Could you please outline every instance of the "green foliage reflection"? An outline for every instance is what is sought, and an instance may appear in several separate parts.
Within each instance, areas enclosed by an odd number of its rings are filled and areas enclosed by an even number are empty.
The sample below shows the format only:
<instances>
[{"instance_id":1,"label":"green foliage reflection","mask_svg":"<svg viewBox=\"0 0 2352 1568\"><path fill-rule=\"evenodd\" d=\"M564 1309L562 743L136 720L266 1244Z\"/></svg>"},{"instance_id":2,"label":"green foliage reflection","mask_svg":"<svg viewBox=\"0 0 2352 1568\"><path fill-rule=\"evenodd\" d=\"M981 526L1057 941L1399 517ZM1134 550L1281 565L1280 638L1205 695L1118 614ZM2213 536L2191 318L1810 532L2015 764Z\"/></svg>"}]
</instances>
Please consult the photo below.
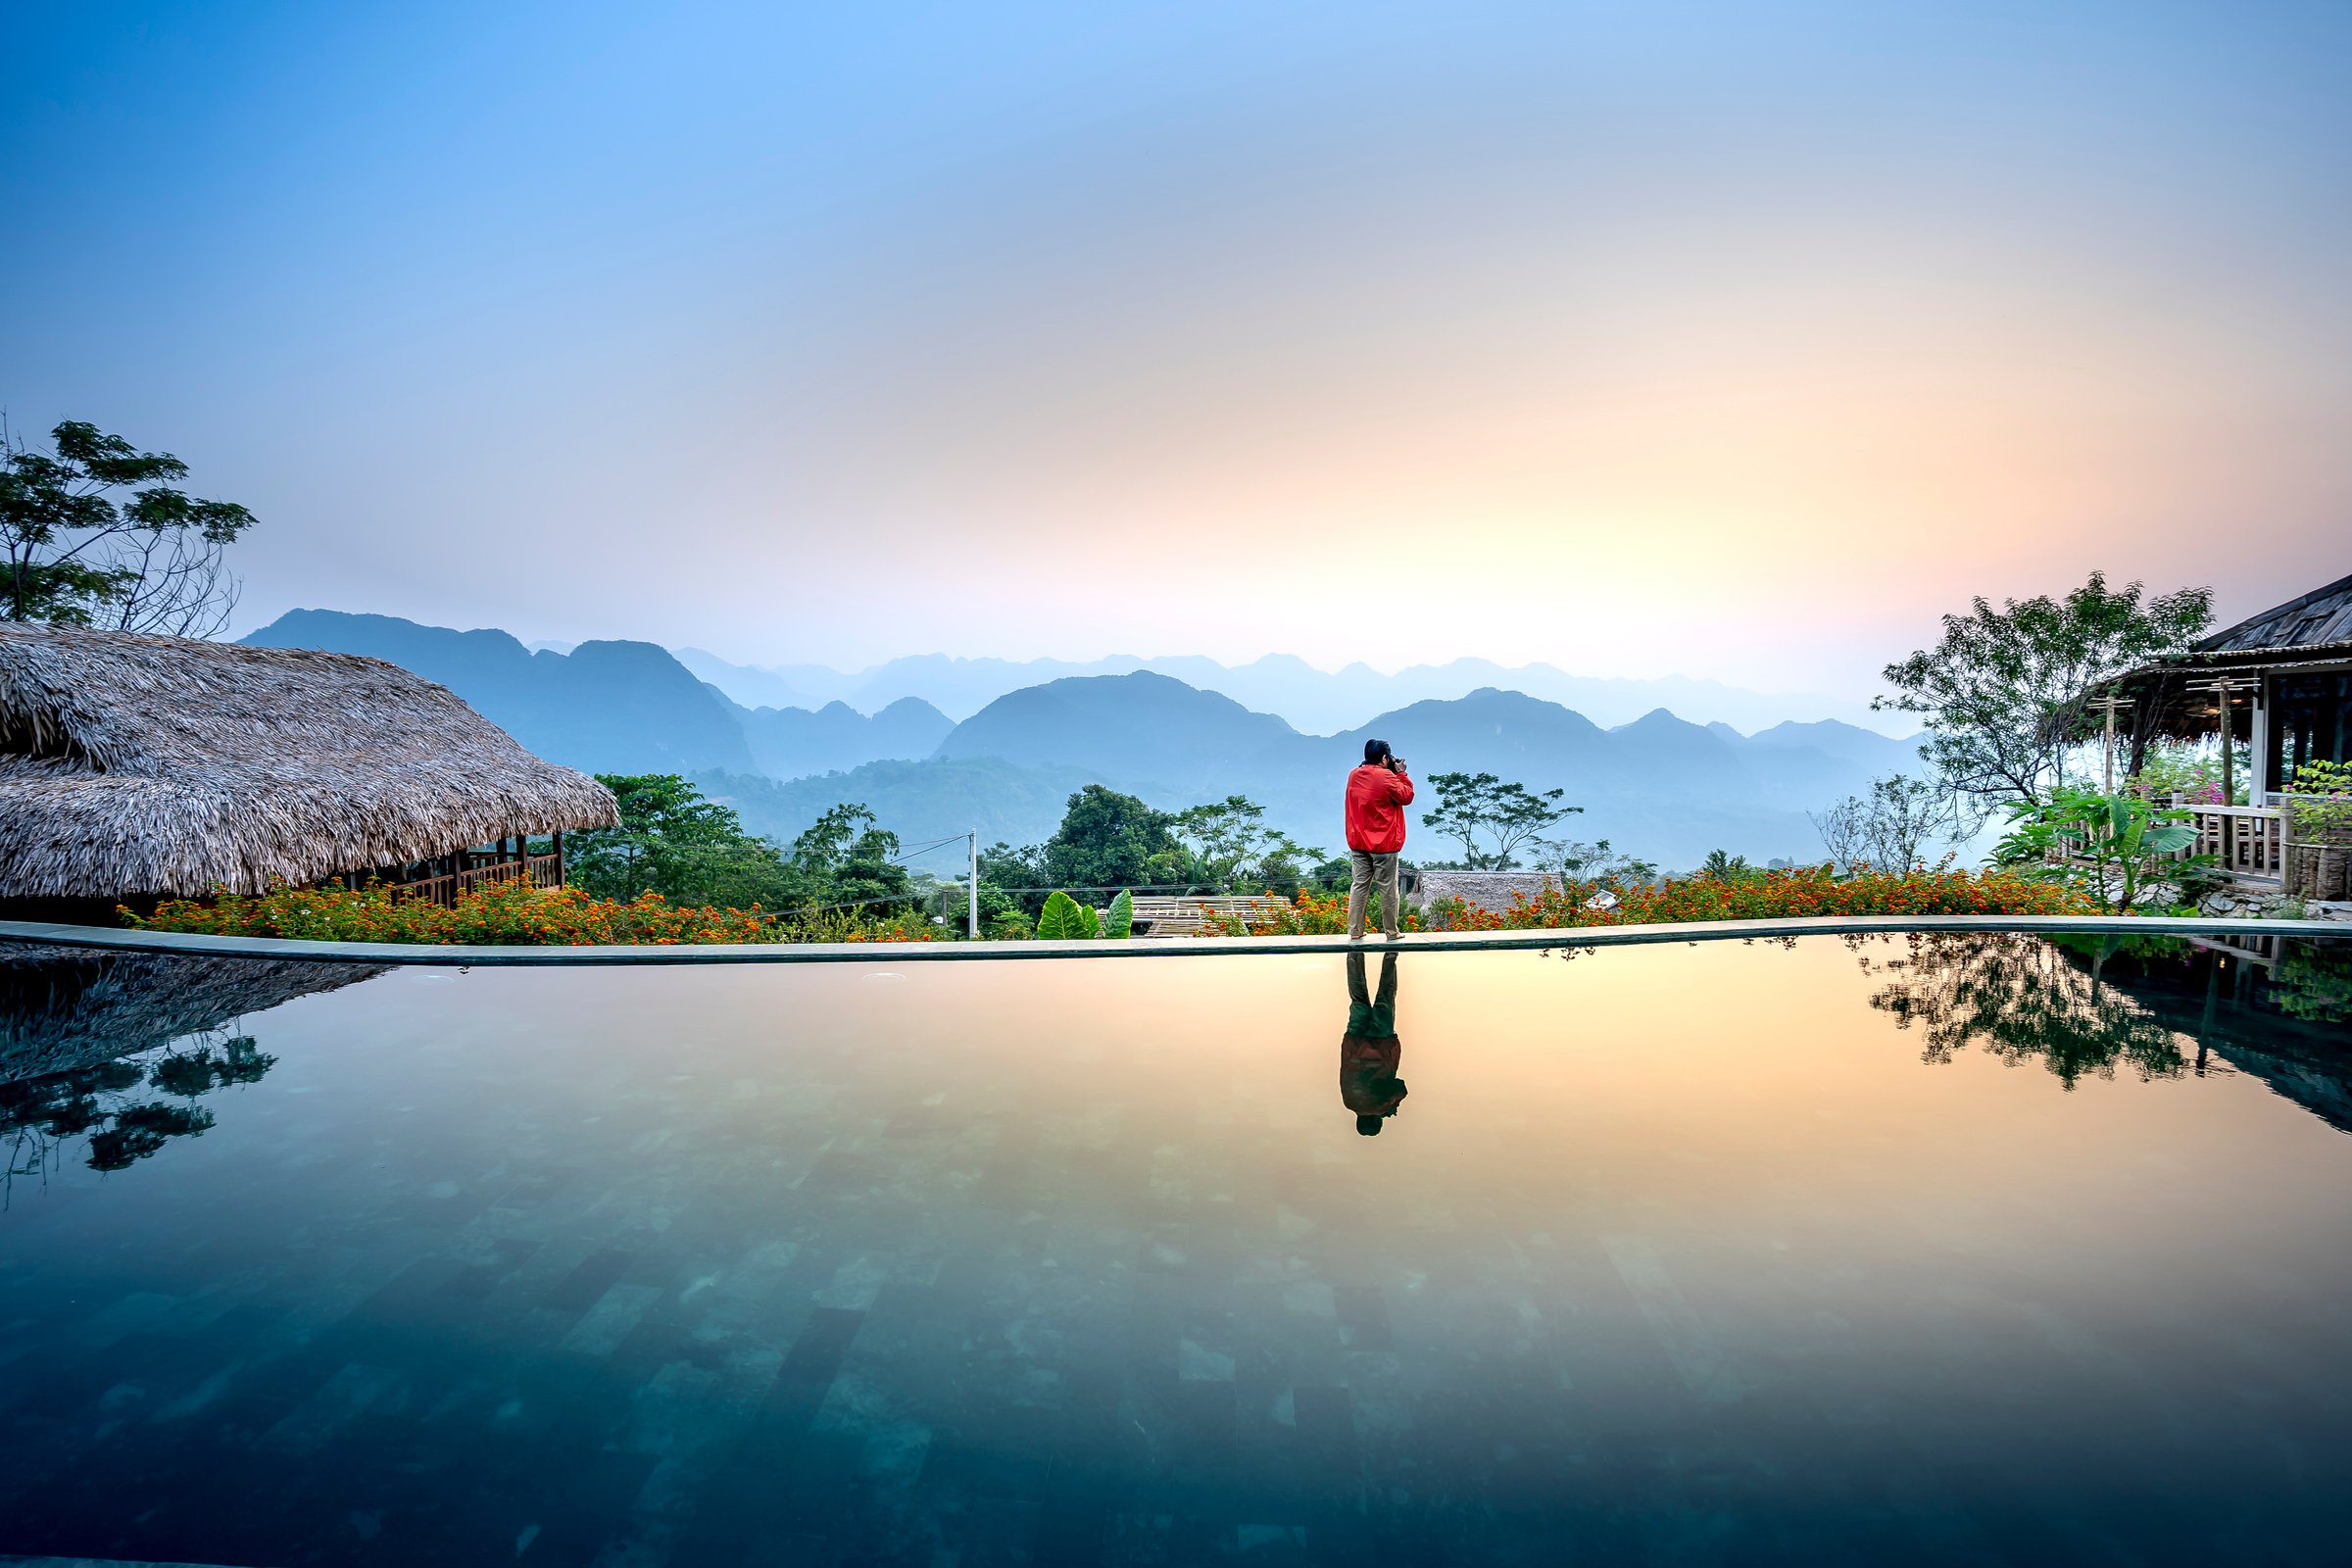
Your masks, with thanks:
<instances>
[{"instance_id":1,"label":"green foliage reflection","mask_svg":"<svg viewBox=\"0 0 2352 1568\"><path fill-rule=\"evenodd\" d=\"M1908 936L1906 956L1864 965L1888 981L1870 1000L1873 1007L1892 1015L1901 1029L1920 1028L1927 1039L1922 1060L1934 1064L1949 1063L1959 1052L1974 1047L2012 1064L2038 1060L2071 1091L2084 1075L2111 1079L2121 1064L2144 1079L2179 1077L2187 1067L2180 1037L2130 997L2102 983L2101 967L2125 948L2122 937L2050 941L1998 933L1924 933Z\"/></svg>"},{"instance_id":2,"label":"green foliage reflection","mask_svg":"<svg viewBox=\"0 0 2352 1568\"><path fill-rule=\"evenodd\" d=\"M0 1138L10 1145L2 1175L8 1178L49 1170L72 1139L87 1140L86 1164L95 1171L120 1171L159 1152L173 1138L196 1136L216 1125L212 1112L194 1103L196 1098L227 1086L258 1082L277 1060L260 1050L252 1036L198 1036L162 1052L120 1058L71 1070L0 1083ZM174 1098L182 1103L152 1098L148 1091Z\"/></svg>"}]
</instances>

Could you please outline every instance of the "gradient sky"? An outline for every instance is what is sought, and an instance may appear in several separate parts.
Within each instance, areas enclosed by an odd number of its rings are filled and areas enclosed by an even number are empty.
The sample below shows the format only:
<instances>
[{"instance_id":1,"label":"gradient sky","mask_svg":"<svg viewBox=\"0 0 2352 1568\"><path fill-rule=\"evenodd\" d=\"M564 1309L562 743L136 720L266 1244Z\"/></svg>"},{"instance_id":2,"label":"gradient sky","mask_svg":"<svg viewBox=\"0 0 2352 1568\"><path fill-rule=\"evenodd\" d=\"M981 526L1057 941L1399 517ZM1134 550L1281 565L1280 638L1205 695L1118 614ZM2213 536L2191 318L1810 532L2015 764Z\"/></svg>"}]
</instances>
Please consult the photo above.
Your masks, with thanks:
<instances>
[{"instance_id":1,"label":"gradient sky","mask_svg":"<svg viewBox=\"0 0 2352 1568\"><path fill-rule=\"evenodd\" d=\"M637 636L751 662L866 662L895 655L1289 654L1392 666L1463 655L1857 695L1970 593L2026 594L2110 574L2214 585L2230 619L2352 569L2352 5L1300 6L19 6L0 61L2 403L20 431L85 417L192 462L196 489L254 509L239 631L296 605L369 610L540 637Z\"/></svg>"}]
</instances>

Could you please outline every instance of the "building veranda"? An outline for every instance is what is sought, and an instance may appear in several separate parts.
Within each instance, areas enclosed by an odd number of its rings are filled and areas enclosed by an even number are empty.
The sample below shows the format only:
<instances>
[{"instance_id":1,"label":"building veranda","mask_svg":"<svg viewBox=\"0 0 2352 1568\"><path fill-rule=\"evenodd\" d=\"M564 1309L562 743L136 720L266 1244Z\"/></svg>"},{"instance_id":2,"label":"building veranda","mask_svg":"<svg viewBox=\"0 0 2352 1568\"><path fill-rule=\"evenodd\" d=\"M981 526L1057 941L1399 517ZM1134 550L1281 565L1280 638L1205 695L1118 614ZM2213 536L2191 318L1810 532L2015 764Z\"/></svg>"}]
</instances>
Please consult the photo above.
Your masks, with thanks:
<instances>
[{"instance_id":1,"label":"building veranda","mask_svg":"<svg viewBox=\"0 0 2352 1568\"><path fill-rule=\"evenodd\" d=\"M2340 865L2345 847L2298 836L2292 797L2298 772L2310 763L2352 761L2352 575L2347 575L2214 634L2180 657L2133 671L2116 683L2119 726L2143 745L2152 738L2230 741L2221 749L2231 787L2230 800L2180 803L2194 812L2199 835L2193 853L2209 854L2231 880L2253 887L2339 899L2347 894L2319 878L2322 855L2338 850L2329 866ZM2249 762L2239 805L2232 754L2243 744Z\"/></svg>"}]
</instances>

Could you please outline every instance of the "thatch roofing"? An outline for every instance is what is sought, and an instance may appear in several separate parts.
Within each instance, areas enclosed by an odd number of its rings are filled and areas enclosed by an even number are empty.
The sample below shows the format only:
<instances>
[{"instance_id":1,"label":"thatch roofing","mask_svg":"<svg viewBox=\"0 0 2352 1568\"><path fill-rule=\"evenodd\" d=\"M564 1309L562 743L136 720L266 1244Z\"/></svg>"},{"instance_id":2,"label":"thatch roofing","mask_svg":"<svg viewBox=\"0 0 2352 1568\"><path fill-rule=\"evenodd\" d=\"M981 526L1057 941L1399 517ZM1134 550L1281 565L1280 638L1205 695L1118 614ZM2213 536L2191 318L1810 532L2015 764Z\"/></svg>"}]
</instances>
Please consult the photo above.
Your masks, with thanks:
<instances>
[{"instance_id":1,"label":"thatch roofing","mask_svg":"<svg viewBox=\"0 0 2352 1568\"><path fill-rule=\"evenodd\" d=\"M2348 575L2208 637L2196 645L2195 653L2209 655L2250 653L2310 655L2332 647L2352 647L2352 575Z\"/></svg>"},{"instance_id":2,"label":"thatch roofing","mask_svg":"<svg viewBox=\"0 0 2352 1568\"><path fill-rule=\"evenodd\" d=\"M615 824L613 797L592 778L534 757L445 688L387 662L356 656L23 623L0 623L0 898L84 898L264 891L274 881L302 886L339 872L409 863L518 831L540 833Z\"/></svg>"},{"instance_id":3,"label":"thatch roofing","mask_svg":"<svg viewBox=\"0 0 2352 1568\"><path fill-rule=\"evenodd\" d=\"M2352 663L2352 576L2345 576L2207 637L2183 654L2119 676L2113 686L2134 700L2131 732L2186 739L2215 734L2220 728L2213 696L2203 685L2218 676L2239 678L2245 691L2266 672L2287 673L2309 669L2339 669Z\"/></svg>"}]
</instances>

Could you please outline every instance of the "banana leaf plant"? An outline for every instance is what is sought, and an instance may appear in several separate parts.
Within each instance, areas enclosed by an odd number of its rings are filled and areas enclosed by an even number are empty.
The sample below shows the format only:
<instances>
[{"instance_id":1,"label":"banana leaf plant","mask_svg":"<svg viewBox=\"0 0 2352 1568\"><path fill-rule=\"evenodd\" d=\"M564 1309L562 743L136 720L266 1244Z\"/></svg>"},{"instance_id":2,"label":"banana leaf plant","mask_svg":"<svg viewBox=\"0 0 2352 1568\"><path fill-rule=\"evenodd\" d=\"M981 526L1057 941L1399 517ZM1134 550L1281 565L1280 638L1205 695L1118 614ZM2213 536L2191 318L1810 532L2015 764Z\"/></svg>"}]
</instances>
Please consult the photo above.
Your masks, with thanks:
<instances>
[{"instance_id":1,"label":"banana leaf plant","mask_svg":"<svg viewBox=\"0 0 2352 1568\"><path fill-rule=\"evenodd\" d=\"M2213 864L2212 856L2181 856L2197 837L2190 811L2155 805L2135 795L2061 787L2040 803L2024 802L2012 807L2008 830L1994 850L1994 862L2075 885L2115 912L2130 912L2150 888L2178 884L2183 867Z\"/></svg>"},{"instance_id":2,"label":"banana leaf plant","mask_svg":"<svg viewBox=\"0 0 2352 1568\"><path fill-rule=\"evenodd\" d=\"M1125 939L1132 936L1134 899L1128 891L1122 890L1105 909L1099 910L1079 902L1065 892L1057 891L1049 896L1038 918L1037 935L1040 940L1058 941L1101 939Z\"/></svg>"}]
</instances>

